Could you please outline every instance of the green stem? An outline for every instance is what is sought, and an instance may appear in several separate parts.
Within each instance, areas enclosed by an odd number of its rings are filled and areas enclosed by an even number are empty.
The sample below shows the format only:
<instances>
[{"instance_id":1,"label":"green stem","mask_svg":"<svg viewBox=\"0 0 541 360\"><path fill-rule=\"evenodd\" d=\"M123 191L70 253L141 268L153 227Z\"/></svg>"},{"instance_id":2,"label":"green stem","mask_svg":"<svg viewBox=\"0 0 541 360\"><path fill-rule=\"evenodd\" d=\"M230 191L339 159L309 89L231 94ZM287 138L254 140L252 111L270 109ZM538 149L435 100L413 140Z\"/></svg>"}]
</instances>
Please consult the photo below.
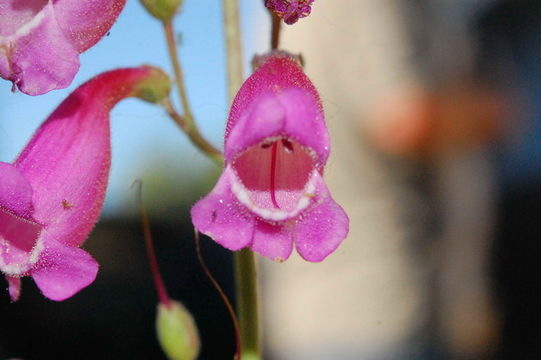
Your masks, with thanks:
<instances>
[{"instance_id":1,"label":"green stem","mask_svg":"<svg viewBox=\"0 0 541 360\"><path fill-rule=\"evenodd\" d=\"M254 253L248 249L244 249L235 253L234 261L236 286L237 310L239 321L241 339L242 355L242 360L258 360L262 359L260 347L259 330L258 292L257 275L257 271Z\"/></svg>"},{"instance_id":2,"label":"green stem","mask_svg":"<svg viewBox=\"0 0 541 360\"><path fill-rule=\"evenodd\" d=\"M235 95L240 88L244 79L243 75L242 56L242 52L240 32L238 1L236 0L223 0L224 19L226 47L227 68L228 80L228 93L230 102L232 101Z\"/></svg>"},{"instance_id":3,"label":"green stem","mask_svg":"<svg viewBox=\"0 0 541 360\"><path fill-rule=\"evenodd\" d=\"M177 113L169 99L163 102L162 105L170 116L188 136L191 142L217 164L223 165L223 158L221 152L217 149L204 138L200 132L195 122L193 114L189 103L180 61L177 52L173 25L171 20L163 22L167 45L169 54L175 75L175 82L183 110L183 116Z\"/></svg>"},{"instance_id":4,"label":"green stem","mask_svg":"<svg viewBox=\"0 0 541 360\"><path fill-rule=\"evenodd\" d=\"M195 146L214 162L221 167L223 164L223 157L222 153L206 140L200 133L196 128L187 126L186 118L177 113L169 99L167 99L161 103L161 105L175 122L186 134L194 146Z\"/></svg>"},{"instance_id":5,"label":"green stem","mask_svg":"<svg viewBox=\"0 0 541 360\"><path fill-rule=\"evenodd\" d=\"M243 360L262 360L261 351L259 321L258 296L257 270L254 253L246 248L235 253L234 263L236 288L237 312L239 319ZM231 102L242 84L243 78L242 56L239 17L238 0L223 0L224 20L228 77L228 94Z\"/></svg>"}]
</instances>

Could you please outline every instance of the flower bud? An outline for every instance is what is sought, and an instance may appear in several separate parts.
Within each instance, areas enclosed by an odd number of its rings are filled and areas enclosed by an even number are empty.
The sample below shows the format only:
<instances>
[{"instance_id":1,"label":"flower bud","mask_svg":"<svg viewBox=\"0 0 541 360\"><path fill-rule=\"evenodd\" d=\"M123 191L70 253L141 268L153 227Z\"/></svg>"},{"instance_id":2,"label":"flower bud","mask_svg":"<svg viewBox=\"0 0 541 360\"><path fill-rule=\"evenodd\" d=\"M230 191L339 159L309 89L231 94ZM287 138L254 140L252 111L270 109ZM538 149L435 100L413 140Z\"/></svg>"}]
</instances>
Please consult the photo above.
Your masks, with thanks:
<instances>
[{"instance_id":1,"label":"flower bud","mask_svg":"<svg viewBox=\"0 0 541 360\"><path fill-rule=\"evenodd\" d=\"M158 306L158 311L156 323L157 334L159 342L168 359L173 360L192 360L197 358L200 348L200 342L197 328L192 316L184 306L180 303L175 301L171 301L169 307L161 303Z\"/></svg>"},{"instance_id":2,"label":"flower bud","mask_svg":"<svg viewBox=\"0 0 541 360\"><path fill-rule=\"evenodd\" d=\"M163 22L170 21L179 9L183 1L184 0L139 0L142 4L152 16Z\"/></svg>"},{"instance_id":3,"label":"flower bud","mask_svg":"<svg viewBox=\"0 0 541 360\"><path fill-rule=\"evenodd\" d=\"M171 81L168 75L164 71L159 68L151 66L146 66L150 71L150 76L136 85L134 96L142 100L152 103L158 103L168 98L171 88Z\"/></svg>"}]
</instances>

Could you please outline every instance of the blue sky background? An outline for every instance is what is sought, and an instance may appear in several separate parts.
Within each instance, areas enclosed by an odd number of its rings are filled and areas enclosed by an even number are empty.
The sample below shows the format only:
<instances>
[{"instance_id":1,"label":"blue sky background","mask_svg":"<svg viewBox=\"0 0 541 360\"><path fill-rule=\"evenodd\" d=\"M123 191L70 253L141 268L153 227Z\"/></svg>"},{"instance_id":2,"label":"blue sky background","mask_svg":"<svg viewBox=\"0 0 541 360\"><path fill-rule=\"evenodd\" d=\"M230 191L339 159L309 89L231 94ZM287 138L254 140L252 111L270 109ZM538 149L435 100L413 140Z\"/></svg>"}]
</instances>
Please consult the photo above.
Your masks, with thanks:
<instances>
[{"instance_id":1,"label":"blue sky background","mask_svg":"<svg viewBox=\"0 0 541 360\"><path fill-rule=\"evenodd\" d=\"M92 77L104 71L120 67L136 66L144 63L158 66L172 74L171 68L160 23L148 15L137 0L129 0L124 10L110 32L109 36L103 38L97 45L81 55L81 68L70 87L36 97L10 92L11 82L0 80L0 161L12 161L29 139L35 130L70 92ZM127 99L115 107L111 114L113 162L104 214L107 215L133 207L133 192L128 188L133 180L161 171L167 184L187 184L208 173L214 166L195 149L161 109L134 99ZM192 107L202 131L213 144L220 147L228 111L225 77L225 64L221 0L185 0L182 13L175 19L176 31L181 34L182 45L179 49ZM269 21L261 1L241 0L241 24L243 31L245 66L248 74L248 65L253 53L265 51L268 43ZM164 200L168 198L168 194L161 194Z\"/></svg>"}]
</instances>

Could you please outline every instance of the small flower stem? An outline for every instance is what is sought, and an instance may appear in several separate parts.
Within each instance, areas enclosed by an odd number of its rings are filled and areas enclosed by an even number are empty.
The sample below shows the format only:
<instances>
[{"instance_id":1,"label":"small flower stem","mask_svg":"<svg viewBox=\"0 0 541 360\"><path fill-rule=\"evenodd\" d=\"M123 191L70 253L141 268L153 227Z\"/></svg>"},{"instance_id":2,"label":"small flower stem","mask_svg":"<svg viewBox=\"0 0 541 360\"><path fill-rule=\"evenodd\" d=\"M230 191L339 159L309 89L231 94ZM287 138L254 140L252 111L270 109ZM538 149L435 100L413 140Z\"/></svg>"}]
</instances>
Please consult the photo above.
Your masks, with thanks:
<instances>
[{"instance_id":1,"label":"small flower stem","mask_svg":"<svg viewBox=\"0 0 541 360\"><path fill-rule=\"evenodd\" d=\"M239 319L242 349L242 355L244 360L258 360L262 359L260 347L260 337L259 320L258 295L257 270L254 253L248 249L244 249L235 253L234 261L237 305L237 312Z\"/></svg>"},{"instance_id":2,"label":"small flower stem","mask_svg":"<svg viewBox=\"0 0 541 360\"><path fill-rule=\"evenodd\" d=\"M160 272L158 263L153 244L153 239L152 237L150 223L142 202L142 181L138 179L134 181L131 187L136 187L136 200L144 234L145 243L150 266L159 300L162 304L168 308L171 308L171 301L169 297Z\"/></svg>"},{"instance_id":3,"label":"small flower stem","mask_svg":"<svg viewBox=\"0 0 541 360\"><path fill-rule=\"evenodd\" d=\"M223 158L221 152L209 143L201 134L195 122L193 114L190 106L184 81L182 69L178 55L175 40L174 28L171 20L163 22L164 29L168 51L175 75L175 82L183 110L183 116L177 113L169 99L163 102L162 105L170 116L188 136L193 145L200 149L204 153L212 160L219 165L223 165Z\"/></svg>"},{"instance_id":4,"label":"small flower stem","mask_svg":"<svg viewBox=\"0 0 541 360\"><path fill-rule=\"evenodd\" d=\"M170 57L175 75L175 81L183 109L187 129L188 128L195 128L193 117L189 103L184 83L184 79L182 70L177 52L174 29L172 21L170 20L163 23L169 55Z\"/></svg>"},{"instance_id":5,"label":"small flower stem","mask_svg":"<svg viewBox=\"0 0 541 360\"><path fill-rule=\"evenodd\" d=\"M180 115L175 109L169 99L167 99L161 103L161 105L175 122L186 134L194 146L195 146L214 162L221 167L223 164L223 157L222 153L211 144L201 135L199 131L190 131L186 122L186 118Z\"/></svg>"},{"instance_id":6,"label":"small flower stem","mask_svg":"<svg viewBox=\"0 0 541 360\"><path fill-rule=\"evenodd\" d=\"M280 38L281 26L282 21L281 20L274 12L270 11L272 25L271 34L271 50L277 50L279 47Z\"/></svg>"},{"instance_id":7,"label":"small flower stem","mask_svg":"<svg viewBox=\"0 0 541 360\"><path fill-rule=\"evenodd\" d=\"M260 339L258 295L257 270L254 253L246 248L235 253L234 258L237 310L240 328L243 360L262 360ZM231 102L244 80L243 75L241 41L240 32L238 0L223 0L224 21L228 76L228 93Z\"/></svg>"},{"instance_id":8,"label":"small flower stem","mask_svg":"<svg viewBox=\"0 0 541 360\"><path fill-rule=\"evenodd\" d=\"M239 325L236 313L229 299L218 282L214 277L208 268L203 258L202 253L200 247L200 240L199 233L196 228L194 230L196 249L196 253L200 264L203 270L217 291L224 302L229 313L232 319L233 324L235 333L236 343L236 355L238 360L242 360L242 350Z\"/></svg>"},{"instance_id":9,"label":"small flower stem","mask_svg":"<svg viewBox=\"0 0 541 360\"><path fill-rule=\"evenodd\" d=\"M228 82L228 91L230 103L232 101L235 95L240 88L244 79L243 73L242 56L242 50L240 33L238 0L223 0L224 22L225 29L226 50Z\"/></svg>"}]
</instances>

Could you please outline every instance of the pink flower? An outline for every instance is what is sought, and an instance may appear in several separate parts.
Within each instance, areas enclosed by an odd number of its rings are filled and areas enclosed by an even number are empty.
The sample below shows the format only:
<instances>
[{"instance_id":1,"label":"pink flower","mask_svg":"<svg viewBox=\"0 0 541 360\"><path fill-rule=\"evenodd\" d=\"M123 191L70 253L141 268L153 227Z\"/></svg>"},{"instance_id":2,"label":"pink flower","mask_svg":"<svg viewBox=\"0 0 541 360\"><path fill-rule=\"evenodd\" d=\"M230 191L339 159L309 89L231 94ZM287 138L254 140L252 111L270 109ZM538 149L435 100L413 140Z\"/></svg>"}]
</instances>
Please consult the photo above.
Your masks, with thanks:
<instances>
[{"instance_id":1,"label":"pink flower","mask_svg":"<svg viewBox=\"0 0 541 360\"><path fill-rule=\"evenodd\" d=\"M127 0L1 0L0 5L0 77L9 80L23 92L30 95L39 95L56 89L68 87L79 68L79 54L90 48L108 32Z\"/></svg>"},{"instance_id":2,"label":"pink flower","mask_svg":"<svg viewBox=\"0 0 541 360\"><path fill-rule=\"evenodd\" d=\"M314 1L315 0L265 0L265 6L270 10L274 12L278 16L283 19L285 23L290 25L296 23L300 17L301 18L308 16L311 12L311 7Z\"/></svg>"},{"instance_id":3,"label":"pink flower","mask_svg":"<svg viewBox=\"0 0 541 360\"><path fill-rule=\"evenodd\" d=\"M323 168L329 155L329 135L325 124L323 112L317 92L296 61L282 53L273 53L262 60L262 64L245 82L234 100L226 128L225 143L225 169L211 193L195 204L191 212L194 225L201 232L209 236L226 248L237 250L248 247L264 256L276 260L286 260L290 255L294 244L302 257L308 261L319 262L335 250L348 233L349 220L342 208L333 200L322 178Z\"/></svg>"},{"instance_id":4,"label":"pink flower","mask_svg":"<svg viewBox=\"0 0 541 360\"><path fill-rule=\"evenodd\" d=\"M13 164L0 162L0 270L8 280L10 297L15 301L19 296L22 276L31 276L46 297L59 301L70 297L94 281L99 265L88 253L79 248L96 222L103 203L110 166L110 139L109 112L116 103L127 96L140 96L148 82L161 73L150 67L113 70L95 77L72 93L41 126Z\"/></svg>"}]
</instances>

